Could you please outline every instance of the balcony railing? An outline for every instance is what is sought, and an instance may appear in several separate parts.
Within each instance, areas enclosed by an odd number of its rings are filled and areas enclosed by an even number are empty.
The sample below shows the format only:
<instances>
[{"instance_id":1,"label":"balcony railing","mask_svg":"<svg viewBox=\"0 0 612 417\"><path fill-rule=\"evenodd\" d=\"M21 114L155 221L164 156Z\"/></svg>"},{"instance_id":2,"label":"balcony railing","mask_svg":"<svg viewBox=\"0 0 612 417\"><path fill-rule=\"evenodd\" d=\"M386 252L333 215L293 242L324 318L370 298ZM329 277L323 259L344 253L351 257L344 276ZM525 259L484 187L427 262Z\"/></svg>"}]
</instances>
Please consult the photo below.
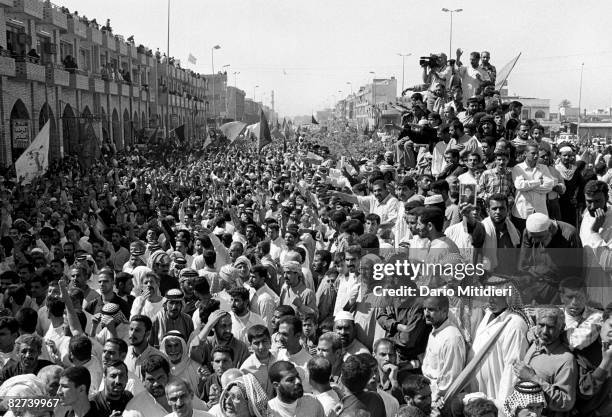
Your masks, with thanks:
<instances>
[{"instance_id":1,"label":"balcony railing","mask_svg":"<svg viewBox=\"0 0 612 417\"><path fill-rule=\"evenodd\" d=\"M130 92L130 84L125 82L120 82L119 85L120 85L121 95L125 97L130 97L131 93Z\"/></svg>"},{"instance_id":2,"label":"balcony railing","mask_svg":"<svg viewBox=\"0 0 612 417\"><path fill-rule=\"evenodd\" d=\"M110 32L106 31L102 31L103 45L105 47L112 51L116 51L116 41L114 37Z\"/></svg>"},{"instance_id":3,"label":"balcony railing","mask_svg":"<svg viewBox=\"0 0 612 417\"><path fill-rule=\"evenodd\" d=\"M87 40L92 43L98 45L103 45L102 37L102 32L97 28L92 25L90 25L87 29Z\"/></svg>"},{"instance_id":4,"label":"balcony railing","mask_svg":"<svg viewBox=\"0 0 612 417\"><path fill-rule=\"evenodd\" d=\"M89 77L87 72L83 70L75 69L70 71L70 87L76 89L85 90L89 90Z\"/></svg>"},{"instance_id":5,"label":"balcony railing","mask_svg":"<svg viewBox=\"0 0 612 417\"><path fill-rule=\"evenodd\" d=\"M46 68L46 75L47 83L53 85L70 86L70 81L69 72L64 69L63 66L54 65L49 63Z\"/></svg>"},{"instance_id":6,"label":"balcony railing","mask_svg":"<svg viewBox=\"0 0 612 417\"><path fill-rule=\"evenodd\" d=\"M133 85L132 88L132 97L135 98L140 99L140 86L137 85Z\"/></svg>"},{"instance_id":7,"label":"balcony railing","mask_svg":"<svg viewBox=\"0 0 612 417\"><path fill-rule=\"evenodd\" d=\"M16 68L16 77L24 79L30 81L37 81L43 83L45 82L46 76L45 67L42 65L40 65L40 59L27 56L21 56L15 58Z\"/></svg>"},{"instance_id":8,"label":"balcony railing","mask_svg":"<svg viewBox=\"0 0 612 417\"><path fill-rule=\"evenodd\" d=\"M87 39L87 26L83 21L79 20L77 16L73 16L72 18L68 18L68 29L69 33L72 33L83 39Z\"/></svg>"},{"instance_id":9,"label":"balcony railing","mask_svg":"<svg viewBox=\"0 0 612 417\"><path fill-rule=\"evenodd\" d=\"M44 14L44 3L40 0L14 0L14 8L12 12L24 14L30 18L39 20L43 20Z\"/></svg>"},{"instance_id":10,"label":"balcony railing","mask_svg":"<svg viewBox=\"0 0 612 417\"><path fill-rule=\"evenodd\" d=\"M115 35L116 43L116 50L122 55L127 56L128 54L127 45L124 40L122 36L117 35L116 37Z\"/></svg>"},{"instance_id":11,"label":"balcony railing","mask_svg":"<svg viewBox=\"0 0 612 417\"><path fill-rule=\"evenodd\" d=\"M112 80L107 80L106 83L106 88L105 92L106 94L117 95L118 93L118 84L116 81Z\"/></svg>"},{"instance_id":12,"label":"balcony railing","mask_svg":"<svg viewBox=\"0 0 612 417\"><path fill-rule=\"evenodd\" d=\"M46 2L44 5L44 14L43 12L44 22L61 29L64 31L68 30L67 16L58 6L50 2Z\"/></svg>"},{"instance_id":13,"label":"balcony railing","mask_svg":"<svg viewBox=\"0 0 612 417\"><path fill-rule=\"evenodd\" d=\"M15 77L16 73L16 67L15 60L7 51L3 51L0 54L0 75L4 76Z\"/></svg>"},{"instance_id":14,"label":"balcony railing","mask_svg":"<svg viewBox=\"0 0 612 417\"><path fill-rule=\"evenodd\" d=\"M100 74L95 74L90 78L89 82L90 82L89 88L90 86L90 91L97 93L105 93L106 91L106 83L104 79L102 79Z\"/></svg>"}]
</instances>

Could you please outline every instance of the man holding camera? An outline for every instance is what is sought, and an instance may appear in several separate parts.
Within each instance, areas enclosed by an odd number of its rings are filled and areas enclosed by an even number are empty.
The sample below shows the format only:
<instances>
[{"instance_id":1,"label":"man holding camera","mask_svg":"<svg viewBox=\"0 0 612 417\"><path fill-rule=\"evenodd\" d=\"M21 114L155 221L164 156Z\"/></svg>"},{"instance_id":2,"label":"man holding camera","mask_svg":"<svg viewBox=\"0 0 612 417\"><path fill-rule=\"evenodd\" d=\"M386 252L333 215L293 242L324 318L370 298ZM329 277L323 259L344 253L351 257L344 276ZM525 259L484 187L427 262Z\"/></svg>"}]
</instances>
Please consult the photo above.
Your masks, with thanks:
<instances>
[{"instance_id":1,"label":"man holding camera","mask_svg":"<svg viewBox=\"0 0 612 417\"><path fill-rule=\"evenodd\" d=\"M463 91L463 102L465 106L469 98L475 95L480 86L483 81L490 81L490 76L486 70L479 66L480 62L480 52L472 52L470 55L470 66L464 66L460 60L463 52L459 47L456 52L456 59L458 67L457 74L461 80L461 83Z\"/></svg>"}]
</instances>

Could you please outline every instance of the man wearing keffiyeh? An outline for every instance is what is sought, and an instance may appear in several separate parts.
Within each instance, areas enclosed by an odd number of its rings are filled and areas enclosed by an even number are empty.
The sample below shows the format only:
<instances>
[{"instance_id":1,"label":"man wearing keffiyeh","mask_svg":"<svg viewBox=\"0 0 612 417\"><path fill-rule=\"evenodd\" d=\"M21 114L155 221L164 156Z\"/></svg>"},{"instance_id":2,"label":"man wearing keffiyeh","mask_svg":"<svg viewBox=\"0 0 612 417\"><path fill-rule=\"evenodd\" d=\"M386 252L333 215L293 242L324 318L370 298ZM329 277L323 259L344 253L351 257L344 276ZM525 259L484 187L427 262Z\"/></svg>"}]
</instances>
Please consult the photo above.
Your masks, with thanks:
<instances>
[{"instance_id":1,"label":"man wearing keffiyeh","mask_svg":"<svg viewBox=\"0 0 612 417\"><path fill-rule=\"evenodd\" d=\"M184 300L184 296L181 290L177 289L169 289L163 302L163 309L155 316L149 342L153 346L158 348L160 340L170 331L175 330L179 331L186 338L193 332L194 326L190 316L183 312Z\"/></svg>"},{"instance_id":2,"label":"man wearing keffiyeh","mask_svg":"<svg viewBox=\"0 0 612 417\"><path fill-rule=\"evenodd\" d=\"M503 409L506 416L509 417L540 417L546 405L546 400L541 388L538 384L523 381L518 383L514 386L514 392L506 398Z\"/></svg>"}]
</instances>

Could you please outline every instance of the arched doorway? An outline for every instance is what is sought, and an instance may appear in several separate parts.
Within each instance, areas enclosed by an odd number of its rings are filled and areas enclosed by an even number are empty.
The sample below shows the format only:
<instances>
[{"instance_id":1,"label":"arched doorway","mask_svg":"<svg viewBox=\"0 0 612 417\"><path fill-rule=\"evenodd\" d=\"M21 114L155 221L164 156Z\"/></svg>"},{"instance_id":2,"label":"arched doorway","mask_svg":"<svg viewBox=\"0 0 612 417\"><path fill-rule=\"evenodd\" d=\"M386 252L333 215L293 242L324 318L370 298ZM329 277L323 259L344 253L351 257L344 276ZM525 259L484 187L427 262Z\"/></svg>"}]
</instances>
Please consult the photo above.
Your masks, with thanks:
<instances>
[{"instance_id":1,"label":"arched doorway","mask_svg":"<svg viewBox=\"0 0 612 417\"><path fill-rule=\"evenodd\" d=\"M82 112L79 127L79 132L80 142L79 140L80 149L79 154L81 162L85 168L87 168L92 165L94 161L99 155L99 148L98 139L93 126L93 116L89 107L86 105Z\"/></svg>"},{"instance_id":2,"label":"arched doorway","mask_svg":"<svg viewBox=\"0 0 612 417\"><path fill-rule=\"evenodd\" d=\"M60 140L56 122L54 115L49 105L46 102L41 109L39 116L39 132L49 120L50 125L49 152L48 156L50 163L61 158L60 147Z\"/></svg>"},{"instance_id":3,"label":"arched doorway","mask_svg":"<svg viewBox=\"0 0 612 417\"><path fill-rule=\"evenodd\" d=\"M135 111L134 110L132 126L133 126L133 135L134 143L140 143L140 137L142 133L139 117L137 112Z\"/></svg>"},{"instance_id":4,"label":"arched doorway","mask_svg":"<svg viewBox=\"0 0 612 417\"><path fill-rule=\"evenodd\" d=\"M124 141L126 145L128 145L132 143L132 130L131 126L130 115L127 109L125 109L123 115L123 127Z\"/></svg>"},{"instance_id":5,"label":"arched doorway","mask_svg":"<svg viewBox=\"0 0 612 417\"><path fill-rule=\"evenodd\" d=\"M118 151L123 149L123 142L121 138L121 125L119 119L118 113L116 109L113 109L112 118L112 134L115 144L116 148Z\"/></svg>"},{"instance_id":6,"label":"arched doorway","mask_svg":"<svg viewBox=\"0 0 612 417\"><path fill-rule=\"evenodd\" d=\"M63 141L64 147L64 153L67 155L72 155L77 152L78 138L78 127L76 117L74 112L70 104L66 104L62 116Z\"/></svg>"},{"instance_id":7,"label":"arched doorway","mask_svg":"<svg viewBox=\"0 0 612 417\"><path fill-rule=\"evenodd\" d=\"M110 145L110 132L109 121L105 110L104 107L101 107L102 127L103 144L104 143L109 143Z\"/></svg>"},{"instance_id":8,"label":"arched doorway","mask_svg":"<svg viewBox=\"0 0 612 417\"><path fill-rule=\"evenodd\" d=\"M12 163L14 163L30 144L31 140L30 121L30 117L26 107L22 100L18 99L13 106L10 115L11 137L11 147Z\"/></svg>"},{"instance_id":9,"label":"arched doorway","mask_svg":"<svg viewBox=\"0 0 612 417\"><path fill-rule=\"evenodd\" d=\"M541 110L539 110L535 112L535 118L537 119L541 119L545 118L545 112Z\"/></svg>"}]
</instances>

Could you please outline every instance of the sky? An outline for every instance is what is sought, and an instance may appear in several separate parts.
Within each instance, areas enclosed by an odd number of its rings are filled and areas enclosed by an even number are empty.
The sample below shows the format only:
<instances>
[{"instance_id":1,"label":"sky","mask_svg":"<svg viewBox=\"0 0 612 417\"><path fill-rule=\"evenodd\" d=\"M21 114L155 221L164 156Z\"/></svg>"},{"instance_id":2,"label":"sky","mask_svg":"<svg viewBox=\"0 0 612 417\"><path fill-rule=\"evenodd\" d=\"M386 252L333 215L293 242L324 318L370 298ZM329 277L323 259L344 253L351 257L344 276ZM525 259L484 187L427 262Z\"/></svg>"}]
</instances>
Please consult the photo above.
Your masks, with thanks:
<instances>
[{"instance_id":1,"label":"sky","mask_svg":"<svg viewBox=\"0 0 612 417\"><path fill-rule=\"evenodd\" d=\"M509 93L526 97L549 98L554 112L562 99L568 99L575 107L579 103L581 68L583 62L582 108L592 109L612 107L612 29L608 21L612 11L612 0L595 0L586 2L561 0L432 0L428 1L398 0L170 0L170 55L182 61L181 65L201 73L212 73L211 50L216 44L222 47L214 52L214 65L216 72L228 63L228 84L243 89L248 97L269 105L274 90L275 108L281 117L308 114L332 105L372 79L396 76L400 90L402 82L402 59L397 53L413 55L405 59L405 86L420 83L419 56L449 51L450 15L440 9L464 9L453 15L452 49L463 48L466 62L470 51L491 51L491 62L499 69L521 52L521 57L509 79ZM57 4L102 23L110 17L113 33L128 37L133 34L137 43L165 53L167 48L168 0L54 0ZM187 57L191 52L197 59L196 65L187 64Z\"/></svg>"}]
</instances>

